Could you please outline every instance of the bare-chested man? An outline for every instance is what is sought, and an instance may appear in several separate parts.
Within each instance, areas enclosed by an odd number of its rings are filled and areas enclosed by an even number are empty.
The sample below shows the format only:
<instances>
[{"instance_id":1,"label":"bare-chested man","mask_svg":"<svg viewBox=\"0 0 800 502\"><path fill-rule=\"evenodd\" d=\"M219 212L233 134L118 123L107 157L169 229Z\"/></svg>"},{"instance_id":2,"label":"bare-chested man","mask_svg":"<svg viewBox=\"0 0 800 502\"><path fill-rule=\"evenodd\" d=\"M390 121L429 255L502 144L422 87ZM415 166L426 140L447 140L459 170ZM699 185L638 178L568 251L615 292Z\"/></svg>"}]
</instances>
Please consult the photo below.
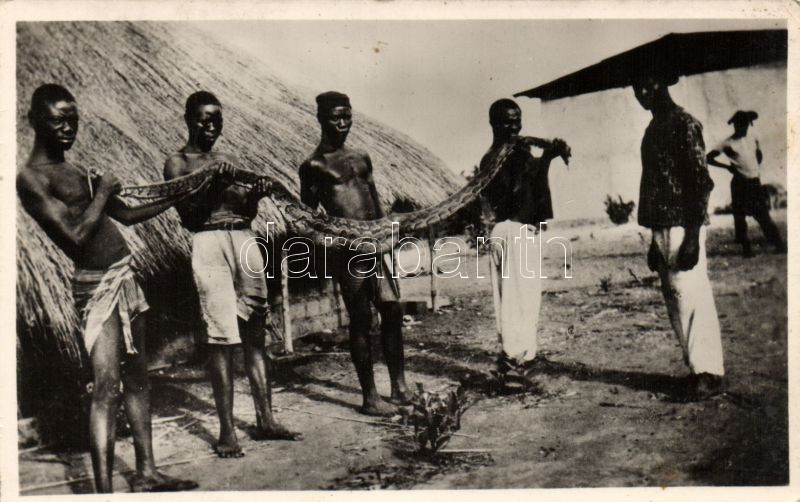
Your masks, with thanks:
<instances>
[{"instance_id":1,"label":"bare-chested man","mask_svg":"<svg viewBox=\"0 0 800 502\"><path fill-rule=\"evenodd\" d=\"M82 321L82 337L93 368L94 384L90 414L90 445L96 490L103 493L111 493L116 431L116 412L122 398L133 435L137 472L132 484L132 491L178 491L196 488L196 482L171 478L157 471L153 456L145 348L145 322L141 314L149 307L135 278L129 246L111 219L129 225L146 220L169 208L171 203L161 203L130 209L115 196L121 186L113 175L107 174L96 180L87 170L66 161L64 153L72 147L78 131L78 109L73 95L61 86L46 83L34 92L28 117L35 132L34 146L26 167L19 172L17 179L18 192L24 208L39 223L46 233L74 263L73 296Z\"/></svg>"},{"instance_id":2,"label":"bare-chested man","mask_svg":"<svg viewBox=\"0 0 800 502\"><path fill-rule=\"evenodd\" d=\"M760 180L760 169L763 157L759 141L756 137L747 134L749 128L758 117L757 112L739 110L727 121L734 126L734 133L707 154L707 164L729 170L733 176L731 183L731 205L734 218L736 242L742 243L742 249L744 257L752 257L753 253L748 235L746 216L753 216L759 224L766 238L775 248L776 252L786 253L786 245L777 227L770 217L769 208ZM716 158L722 153L730 160L727 165Z\"/></svg>"},{"instance_id":3,"label":"bare-chested man","mask_svg":"<svg viewBox=\"0 0 800 502\"><path fill-rule=\"evenodd\" d=\"M229 154L211 151L221 132L223 123L221 104L212 93L200 91L191 95L186 101L185 118L189 134L188 142L180 151L167 159L163 173L167 181L218 164L217 176L207 189L175 205L184 226L193 232L192 265L202 313L206 326L206 340L209 351L209 372L220 422L220 436L215 448L219 456L225 458L244 456L236 435L233 416L234 376L233 350L240 343L244 348L245 364L254 401L260 439L300 439L302 435L288 430L273 419L270 405L265 343L265 323L267 312L267 287L264 277L244 270L258 271L263 269L263 258L257 245L248 246L246 242L256 236L249 227L257 212L258 202L269 190L267 179L262 179L250 190L234 182L236 159Z\"/></svg>"},{"instance_id":4,"label":"bare-chested man","mask_svg":"<svg viewBox=\"0 0 800 502\"><path fill-rule=\"evenodd\" d=\"M362 391L363 403L359 411L365 414L383 416L394 414L397 409L379 397L374 380L370 333L372 321L371 302L377 306L381 315L381 337L391 382L391 400L397 404L406 404L411 396L405 383L402 335L402 312L399 302L399 291L390 271L383 269L383 279L369 273L370 260L348 264L354 253L340 252L332 256L334 278L339 282L349 317L350 350ZM345 142L352 124L352 112L348 96L335 92L328 92L317 96L318 111L317 117L321 127L321 142L312 155L300 166L301 200L314 209L321 204L328 213L334 216L360 220L380 219L384 214L372 175L372 163L367 153L346 146ZM385 268L385 260L378 259L381 265Z\"/></svg>"}]
</instances>

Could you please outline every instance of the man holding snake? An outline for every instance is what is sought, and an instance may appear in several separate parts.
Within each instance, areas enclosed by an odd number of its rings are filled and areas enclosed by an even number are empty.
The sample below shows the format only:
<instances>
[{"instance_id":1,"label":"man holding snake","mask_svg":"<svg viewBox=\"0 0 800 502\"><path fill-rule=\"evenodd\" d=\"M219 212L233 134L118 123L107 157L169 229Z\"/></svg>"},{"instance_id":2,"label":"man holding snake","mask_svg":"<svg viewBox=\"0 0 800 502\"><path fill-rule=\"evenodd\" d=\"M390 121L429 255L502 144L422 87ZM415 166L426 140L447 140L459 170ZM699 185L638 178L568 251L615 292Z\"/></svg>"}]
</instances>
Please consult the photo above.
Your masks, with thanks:
<instances>
[{"instance_id":1,"label":"man holding snake","mask_svg":"<svg viewBox=\"0 0 800 502\"><path fill-rule=\"evenodd\" d=\"M301 435L289 430L275 420L271 412L265 346L265 324L267 313L267 289L265 277L254 274L247 274L243 265L247 264L250 270L262 270L264 262L258 246L246 246L247 253L240 252L245 242L256 236L249 227L257 213L258 201L268 193L270 183L262 177L250 190L236 182L236 160L232 155L211 150L222 131L222 107L217 98L209 92L200 91L191 95L186 101L185 118L189 134L188 142L181 150L167 158L164 169L165 180L175 179L217 165L215 176L197 193L176 204L183 226L193 232L192 247L192 268L200 302L201 312L206 325L206 340L209 352L208 368L220 423L220 435L215 450L220 457L227 458L244 456L235 432L233 416L233 349L240 344L244 347L245 364L256 409L257 426L262 439L301 439Z\"/></svg>"}]
</instances>

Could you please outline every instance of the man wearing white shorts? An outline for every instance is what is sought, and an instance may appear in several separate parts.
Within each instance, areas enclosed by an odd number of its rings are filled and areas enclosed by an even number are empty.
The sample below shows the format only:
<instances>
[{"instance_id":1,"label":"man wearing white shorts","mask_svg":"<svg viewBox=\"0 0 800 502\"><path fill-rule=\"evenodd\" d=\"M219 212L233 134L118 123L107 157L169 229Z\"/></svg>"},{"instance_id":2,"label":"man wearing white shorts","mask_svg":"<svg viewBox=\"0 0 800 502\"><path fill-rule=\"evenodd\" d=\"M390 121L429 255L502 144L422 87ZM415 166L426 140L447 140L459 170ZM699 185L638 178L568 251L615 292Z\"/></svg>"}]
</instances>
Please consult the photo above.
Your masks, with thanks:
<instances>
[{"instance_id":1,"label":"man wearing white shorts","mask_svg":"<svg viewBox=\"0 0 800 502\"><path fill-rule=\"evenodd\" d=\"M222 106L210 92L198 91L187 99L185 117L190 137L185 147L167 159L164 170L165 178L169 180L210 168L216 169L214 177L202 190L176 205L183 225L193 233L192 266L206 332L206 341L209 352L209 372L220 422L220 435L215 450L221 458L236 458L244 455L236 435L233 416L233 350L239 345L243 346L246 369L254 401L259 439L299 439L300 435L288 430L274 419L270 406L265 340L265 324L267 312L267 288L265 278L260 273L264 268L260 248L252 239L251 223L257 212L258 202L268 191L268 182L262 178L251 190L235 182L236 159L227 154L211 150L222 130Z\"/></svg>"}]
</instances>

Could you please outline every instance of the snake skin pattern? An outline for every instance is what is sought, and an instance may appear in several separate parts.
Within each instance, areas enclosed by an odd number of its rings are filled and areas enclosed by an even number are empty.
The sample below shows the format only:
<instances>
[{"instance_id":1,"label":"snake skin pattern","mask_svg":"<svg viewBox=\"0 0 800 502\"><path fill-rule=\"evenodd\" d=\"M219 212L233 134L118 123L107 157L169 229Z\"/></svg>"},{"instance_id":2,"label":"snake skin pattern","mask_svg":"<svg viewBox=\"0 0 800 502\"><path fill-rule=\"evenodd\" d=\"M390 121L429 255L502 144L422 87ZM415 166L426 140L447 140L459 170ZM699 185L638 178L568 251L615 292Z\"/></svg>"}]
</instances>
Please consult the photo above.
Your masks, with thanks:
<instances>
[{"instance_id":1,"label":"snake skin pattern","mask_svg":"<svg viewBox=\"0 0 800 502\"><path fill-rule=\"evenodd\" d=\"M474 201L498 173L518 145L545 147L552 145L549 141L531 137L519 137L515 141L505 144L493 152L486 165L463 187L440 203L413 212L392 214L376 220L357 220L331 216L319 210L312 209L300 201L280 182L272 181L268 196L282 213L290 235L311 239L315 244L331 248L347 248L364 252L389 252L392 248L392 222L399 223L399 236L420 232L451 217L461 209ZM167 182L145 185L124 187L118 195L129 205L147 204L168 199L178 199L201 188L212 180L216 172L216 167L212 166ZM246 170L236 169L235 184L251 187L264 176ZM562 158L567 161L570 153L567 149L562 152Z\"/></svg>"}]
</instances>

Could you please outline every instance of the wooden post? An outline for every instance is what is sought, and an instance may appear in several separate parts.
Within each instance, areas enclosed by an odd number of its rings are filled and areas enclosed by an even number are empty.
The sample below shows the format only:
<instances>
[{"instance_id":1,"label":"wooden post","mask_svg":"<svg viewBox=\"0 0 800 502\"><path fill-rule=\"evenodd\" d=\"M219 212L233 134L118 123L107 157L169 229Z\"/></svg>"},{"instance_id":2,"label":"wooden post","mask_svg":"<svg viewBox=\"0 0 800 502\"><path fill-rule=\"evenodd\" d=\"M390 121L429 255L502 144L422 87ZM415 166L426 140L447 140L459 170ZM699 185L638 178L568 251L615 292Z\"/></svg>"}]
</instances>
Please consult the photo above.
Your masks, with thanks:
<instances>
[{"instance_id":1,"label":"wooden post","mask_svg":"<svg viewBox=\"0 0 800 502\"><path fill-rule=\"evenodd\" d=\"M284 335L284 348L287 353L293 353L292 325L290 308L291 304L289 296L288 278L288 261L284 260L287 251L281 250L281 259L282 263L281 268L282 278L281 276L282 299L282 312Z\"/></svg>"},{"instance_id":2,"label":"wooden post","mask_svg":"<svg viewBox=\"0 0 800 502\"><path fill-rule=\"evenodd\" d=\"M434 258L435 253L434 249L435 239L435 228L431 225L428 230L429 249L430 267L430 284L431 310L434 312L438 311L437 297L438 293L438 277L434 269Z\"/></svg>"},{"instance_id":3,"label":"wooden post","mask_svg":"<svg viewBox=\"0 0 800 502\"><path fill-rule=\"evenodd\" d=\"M343 308L341 300L341 294L339 284L337 280L329 279L324 279L329 282L330 280L333 299L333 304L335 308L337 317L337 327L342 328L345 324L343 317Z\"/></svg>"}]
</instances>

